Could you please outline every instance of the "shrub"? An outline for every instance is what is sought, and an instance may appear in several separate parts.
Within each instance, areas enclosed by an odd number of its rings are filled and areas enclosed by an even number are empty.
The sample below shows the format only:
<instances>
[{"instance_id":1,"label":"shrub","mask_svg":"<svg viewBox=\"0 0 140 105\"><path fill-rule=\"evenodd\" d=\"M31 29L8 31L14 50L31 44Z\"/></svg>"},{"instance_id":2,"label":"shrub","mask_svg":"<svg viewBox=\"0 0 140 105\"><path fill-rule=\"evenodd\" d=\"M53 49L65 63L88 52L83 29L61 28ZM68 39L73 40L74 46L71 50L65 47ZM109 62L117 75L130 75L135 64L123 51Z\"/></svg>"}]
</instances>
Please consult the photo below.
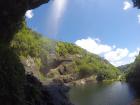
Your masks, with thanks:
<instances>
[{"instance_id":1,"label":"shrub","mask_svg":"<svg viewBox=\"0 0 140 105\"><path fill-rule=\"evenodd\" d=\"M79 66L79 77L82 78L90 76L94 73L94 71L92 67L88 65L84 64L84 65Z\"/></svg>"}]
</instances>

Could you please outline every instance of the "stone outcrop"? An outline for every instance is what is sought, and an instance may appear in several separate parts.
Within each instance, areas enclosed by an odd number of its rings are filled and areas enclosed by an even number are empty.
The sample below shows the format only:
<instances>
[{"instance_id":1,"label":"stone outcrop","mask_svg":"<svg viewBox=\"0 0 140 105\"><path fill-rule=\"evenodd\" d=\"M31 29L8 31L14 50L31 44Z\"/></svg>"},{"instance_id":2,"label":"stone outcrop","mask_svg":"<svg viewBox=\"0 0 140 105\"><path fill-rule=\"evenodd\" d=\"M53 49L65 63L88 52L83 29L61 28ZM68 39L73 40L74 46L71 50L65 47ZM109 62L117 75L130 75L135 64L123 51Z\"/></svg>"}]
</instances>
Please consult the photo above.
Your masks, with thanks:
<instances>
[{"instance_id":1,"label":"stone outcrop","mask_svg":"<svg viewBox=\"0 0 140 105\"><path fill-rule=\"evenodd\" d=\"M66 86L62 84L51 84L47 86L42 85L42 83L38 81L38 79L31 75L27 75L27 77L26 75L27 81L25 85L25 95L26 103L30 103L26 105L73 105L69 100L69 98L67 94L68 90L69 92L69 87Z\"/></svg>"},{"instance_id":2,"label":"stone outcrop","mask_svg":"<svg viewBox=\"0 0 140 105\"><path fill-rule=\"evenodd\" d=\"M49 0L0 0L0 14L1 12L0 17L0 42L6 43L10 41L13 37L16 32L21 28L23 23L22 24L24 17L25 13L27 10L36 8L42 4L47 3L48 3Z\"/></svg>"},{"instance_id":3,"label":"stone outcrop","mask_svg":"<svg viewBox=\"0 0 140 105\"><path fill-rule=\"evenodd\" d=\"M23 89L25 81L25 74L23 65L21 64L19 59L16 54L12 51L12 49L8 47L5 44L5 46L0 44L0 105L24 105L24 91Z\"/></svg>"}]
</instances>

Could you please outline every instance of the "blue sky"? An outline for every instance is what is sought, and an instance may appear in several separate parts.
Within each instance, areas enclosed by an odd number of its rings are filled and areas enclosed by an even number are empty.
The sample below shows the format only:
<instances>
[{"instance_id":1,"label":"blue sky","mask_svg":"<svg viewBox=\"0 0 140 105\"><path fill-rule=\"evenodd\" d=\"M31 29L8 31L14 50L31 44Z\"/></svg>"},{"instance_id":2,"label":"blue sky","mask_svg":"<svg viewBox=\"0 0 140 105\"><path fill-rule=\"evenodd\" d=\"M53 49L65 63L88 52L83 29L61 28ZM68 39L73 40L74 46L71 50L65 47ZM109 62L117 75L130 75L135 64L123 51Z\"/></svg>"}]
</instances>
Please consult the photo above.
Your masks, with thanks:
<instances>
[{"instance_id":1,"label":"blue sky","mask_svg":"<svg viewBox=\"0 0 140 105\"><path fill-rule=\"evenodd\" d=\"M140 45L140 40L139 42L140 36L140 10L133 8L131 0L75 0L52 0L51 2L40 7L34 10L27 11L26 15L27 19L27 23L29 27L47 37L63 41L74 43L83 48L91 52L99 55L105 58L110 61L113 65L117 66L129 63L134 61L136 54L137 56L139 51Z\"/></svg>"}]
</instances>

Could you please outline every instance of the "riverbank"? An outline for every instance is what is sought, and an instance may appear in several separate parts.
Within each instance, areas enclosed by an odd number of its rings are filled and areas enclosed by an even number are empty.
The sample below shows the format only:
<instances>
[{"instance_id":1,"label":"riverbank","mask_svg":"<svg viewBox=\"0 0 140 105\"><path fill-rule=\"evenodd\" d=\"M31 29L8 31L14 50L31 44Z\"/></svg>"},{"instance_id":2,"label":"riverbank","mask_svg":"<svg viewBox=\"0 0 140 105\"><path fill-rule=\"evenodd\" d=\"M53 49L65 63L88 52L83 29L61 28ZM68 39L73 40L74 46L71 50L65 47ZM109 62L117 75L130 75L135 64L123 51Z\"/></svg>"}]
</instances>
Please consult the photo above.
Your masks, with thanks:
<instances>
[{"instance_id":1,"label":"riverbank","mask_svg":"<svg viewBox=\"0 0 140 105\"><path fill-rule=\"evenodd\" d=\"M66 85L71 87L72 86L84 86L98 83L111 83L115 82L119 81L118 82L121 80L117 79L110 79L106 80L108 79L100 81L99 82L96 78L98 77L96 75L92 75L92 76L85 78L80 79L73 81L72 81L68 83L63 83Z\"/></svg>"}]
</instances>

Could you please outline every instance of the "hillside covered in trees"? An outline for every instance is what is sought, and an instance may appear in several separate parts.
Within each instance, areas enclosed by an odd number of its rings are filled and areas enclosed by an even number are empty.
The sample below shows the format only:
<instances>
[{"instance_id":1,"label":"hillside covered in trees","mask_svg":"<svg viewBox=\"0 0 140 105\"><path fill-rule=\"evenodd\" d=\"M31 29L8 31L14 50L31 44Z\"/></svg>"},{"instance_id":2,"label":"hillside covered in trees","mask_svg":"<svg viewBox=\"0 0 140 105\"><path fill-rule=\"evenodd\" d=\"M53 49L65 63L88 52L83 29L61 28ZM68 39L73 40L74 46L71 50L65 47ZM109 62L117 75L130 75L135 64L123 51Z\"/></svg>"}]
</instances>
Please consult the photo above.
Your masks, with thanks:
<instances>
[{"instance_id":1,"label":"hillside covered in trees","mask_svg":"<svg viewBox=\"0 0 140 105\"><path fill-rule=\"evenodd\" d=\"M134 62L130 64L124 65L117 68L120 69L125 75L126 81L130 83L134 88L136 88L137 91L139 91L140 85L140 53L137 57L136 55L136 58Z\"/></svg>"},{"instance_id":2,"label":"hillside covered in trees","mask_svg":"<svg viewBox=\"0 0 140 105\"><path fill-rule=\"evenodd\" d=\"M139 88L140 84L139 86L140 82L140 53L136 58L134 62L135 63L133 63L129 66L128 71L126 75L127 81L133 84L133 85L137 85Z\"/></svg>"},{"instance_id":3,"label":"hillside covered in trees","mask_svg":"<svg viewBox=\"0 0 140 105\"><path fill-rule=\"evenodd\" d=\"M39 34L27 28L25 24L24 23L24 27L21 31L16 34L12 42L11 41L11 46L14 50L16 54L20 57L21 61L24 65L26 69L26 72L31 73L32 73L41 80L46 81L44 80L51 79L57 79L61 77L62 77L62 82L69 82L80 79L89 77L93 75L94 75L96 79L100 80L109 79L117 79L120 74L120 73L119 69L118 69L112 65L106 60L94 54L90 53L79 47L74 44L70 43L57 41L47 38L43 37ZM74 77L70 80L69 79L70 77Z\"/></svg>"}]
</instances>

